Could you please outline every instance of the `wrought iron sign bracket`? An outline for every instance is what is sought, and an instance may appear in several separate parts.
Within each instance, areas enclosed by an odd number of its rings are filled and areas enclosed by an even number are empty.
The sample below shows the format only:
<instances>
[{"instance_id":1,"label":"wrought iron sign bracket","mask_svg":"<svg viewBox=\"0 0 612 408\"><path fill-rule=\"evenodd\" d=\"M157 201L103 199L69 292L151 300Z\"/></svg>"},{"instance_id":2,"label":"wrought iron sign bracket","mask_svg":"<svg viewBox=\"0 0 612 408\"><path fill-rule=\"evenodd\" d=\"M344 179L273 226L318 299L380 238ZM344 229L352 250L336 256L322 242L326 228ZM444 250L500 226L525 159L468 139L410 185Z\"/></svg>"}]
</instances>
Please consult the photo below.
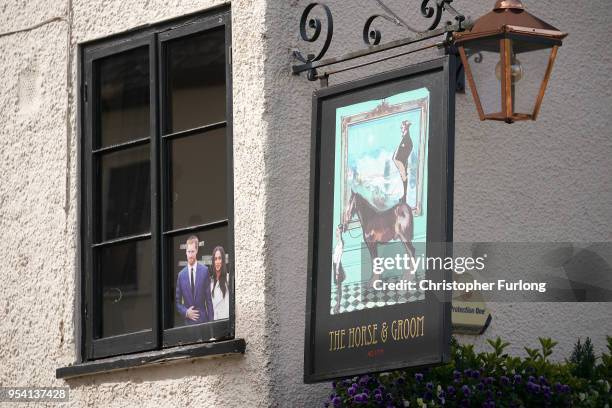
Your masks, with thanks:
<instances>
[{"instance_id":1,"label":"wrought iron sign bracket","mask_svg":"<svg viewBox=\"0 0 612 408\"><path fill-rule=\"evenodd\" d=\"M365 22L362 32L362 38L368 48L344 54L338 57L324 58L331 44L333 36L333 18L330 8L322 3L310 3L303 11L300 21L300 34L303 41L314 43L320 38L325 26L319 17L310 17L316 7L321 8L325 15L326 34L323 44L318 54L304 54L298 50L293 50L293 57L300 62L292 66L292 73L296 76L306 71L308 80L313 81L320 80L322 86L326 87L330 75L366 66L432 48L442 48L448 53L457 53L452 44L452 37L453 33L465 31L471 27L471 21L451 6L452 0L422 0L420 10L424 18L432 20L426 31L419 31L407 23L380 0L373 0L384 10L385 14L376 14L369 17ZM426 40L435 38L440 36L446 36L443 40L439 42L375 60L336 69L319 72L321 68L338 64L417 43ZM386 20L409 31L414 35L409 37L381 44L382 34L380 30L373 28L373 23L378 19ZM457 75L459 92L464 88L462 67ZM441 26L442 16L445 11L453 16L455 21L448 21Z\"/></svg>"}]
</instances>

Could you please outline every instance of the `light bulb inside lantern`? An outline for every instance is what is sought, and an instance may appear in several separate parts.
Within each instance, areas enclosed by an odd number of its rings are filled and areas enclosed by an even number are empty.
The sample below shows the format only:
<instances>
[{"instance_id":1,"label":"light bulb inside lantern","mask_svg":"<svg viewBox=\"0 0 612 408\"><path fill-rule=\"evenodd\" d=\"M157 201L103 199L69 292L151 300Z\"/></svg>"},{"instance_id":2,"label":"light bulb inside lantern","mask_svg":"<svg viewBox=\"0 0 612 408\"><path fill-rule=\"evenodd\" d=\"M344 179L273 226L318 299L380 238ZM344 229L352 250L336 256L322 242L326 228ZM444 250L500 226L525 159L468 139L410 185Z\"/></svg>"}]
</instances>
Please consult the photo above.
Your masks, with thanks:
<instances>
[{"instance_id":1,"label":"light bulb inside lantern","mask_svg":"<svg viewBox=\"0 0 612 408\"><path fill-rule=\"evenodd\" d=\"M511 77L512 83L516 83L520 81L523 77L524 73L523 67L518 59L514 54L512 57L510 71L511 69ZM495 71L496 78L501 81L502 75L502 70L503 64L501 59L496 66Z\"/></svg>"}]
</instances>

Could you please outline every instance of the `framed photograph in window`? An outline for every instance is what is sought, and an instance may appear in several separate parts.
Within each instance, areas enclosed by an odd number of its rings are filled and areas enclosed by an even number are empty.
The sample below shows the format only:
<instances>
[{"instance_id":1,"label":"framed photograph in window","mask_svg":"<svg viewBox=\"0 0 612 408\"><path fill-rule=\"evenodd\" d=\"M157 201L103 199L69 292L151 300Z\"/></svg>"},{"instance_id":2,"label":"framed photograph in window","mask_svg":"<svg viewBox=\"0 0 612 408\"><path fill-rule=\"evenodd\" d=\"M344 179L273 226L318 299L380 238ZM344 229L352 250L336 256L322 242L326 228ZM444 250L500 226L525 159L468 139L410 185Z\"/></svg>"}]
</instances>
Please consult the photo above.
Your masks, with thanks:
<instances>
[{"instance_id":1,"label":"framed photograph in window","mask_svg":"<svg viewBox=\"0 0 612 408\"><path fill-rule=\"evenodd\" d=\"M310 218L304 378L306 383L401 368L439 364L448 360L450 351L451 317L450 300L437 293L421 291L418 285L410 289L400 283L425 279L437 282L450 278L449 272L416 268L382 267L379 261L388 259L449 256L447 243L452 241L452 204L456 57L447 57L357 81L316 91L313 98Z\"/></svg>"}]
</instances>

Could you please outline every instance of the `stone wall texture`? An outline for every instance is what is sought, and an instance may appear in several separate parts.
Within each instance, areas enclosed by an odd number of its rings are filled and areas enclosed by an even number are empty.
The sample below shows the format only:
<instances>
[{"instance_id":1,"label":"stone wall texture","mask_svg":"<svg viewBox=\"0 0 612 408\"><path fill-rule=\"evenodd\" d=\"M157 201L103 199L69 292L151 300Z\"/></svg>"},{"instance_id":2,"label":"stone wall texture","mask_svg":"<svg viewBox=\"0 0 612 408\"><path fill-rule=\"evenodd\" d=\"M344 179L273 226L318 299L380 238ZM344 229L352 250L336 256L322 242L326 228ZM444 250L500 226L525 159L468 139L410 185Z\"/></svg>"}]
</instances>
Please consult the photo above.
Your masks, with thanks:
<instances>
[{"instance_id":1,"label":"stone wall texture","mask_svg":"<svg viewBox=\"0 0 612 408\"><path fill-rule=\"evenodd\" d=\"M71 406L163 407L188 406L318 406L329 392L329 385L303 385L302 379L310 162L310 113L312 92L319 84L290 74L291 49L309 47L299 40L298 19L307 2L299 0L236 0L232 2L236 287L236 336L247 339L246 355L189 361L67 380L55 380L55 369L75 362L78 351L76 327L78 272L78 151L80 143L76 122L77 44L225 3L213 0L121 0L89 1L7 0L0 9L0 386L71 386ZM559 54L538 122L507 125L479 121L469 92L457 96L454 230L456 241L530 242L605 241L612 240L612 79L612 52L607 46L609 11L608 1L525 0L530 11L570 34ZM563 359L578 336L591 336L599 352L612 329L609 304L522 304L490 304L494 320L484 336L460 336L460 340L484 347L487 338L501 336L512 343L512 352L523 353L523 346L535 346L538 336L549 336L560 342L553 357ZM337 26L329 56L361 48L361 27L366 18L377 11L376 2L363 0L329 0ZM330 85L433 57L434 53L401 58L331 78ZM406 1L392 0L385 2L410 22L425 27L417 6L406 7ZM493 2L455 1L455 7L471 16L481 16L493 6ZM382 25L386 40L396 39L405 34L391 25Z\"/></svg>"}]
</instances>

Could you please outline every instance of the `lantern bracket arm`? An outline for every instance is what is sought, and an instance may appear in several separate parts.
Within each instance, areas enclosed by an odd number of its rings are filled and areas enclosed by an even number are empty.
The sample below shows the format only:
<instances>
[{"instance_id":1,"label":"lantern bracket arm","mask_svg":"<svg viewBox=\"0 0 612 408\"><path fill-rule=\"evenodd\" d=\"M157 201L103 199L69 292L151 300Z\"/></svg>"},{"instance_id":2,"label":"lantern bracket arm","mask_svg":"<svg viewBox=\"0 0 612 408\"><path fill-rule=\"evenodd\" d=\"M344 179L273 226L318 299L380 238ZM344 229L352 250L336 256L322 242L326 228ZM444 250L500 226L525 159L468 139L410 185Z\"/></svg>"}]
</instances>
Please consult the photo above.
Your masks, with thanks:
<instances>
[{"instance_id":1,"label":"lantern bracket arm","mask_svg":"<svg viewBox=\"0 0 612 408\"><path fill-rule=\"evenodd\" d=\"M427 30L419 31L409 24L380 0L374 0L386 14L375 14L367 18L362 31L363 42L367 45L366 49L351 52L335 57L323 58L331 44L333 36L333 16L329 7L322 3L313 2L307 5L300 18L300 33L302 41L311 42L316 42L325 30L325 38L318 54L310 53L305 55L297 49L293 50L293 58L298 62L292 66L292 74L297 75L307 71L307 77L311 82L320 79L325 84L329 75L372 64L405 55L435 46L446 48L452 43L452 34L464 31L472 26L472 21L451 6L452 0L421 0L420 12L425 18L433 20ZM413 44L436 37L446 35L447 39L434 45L369 62L351 67L319 73L318 69ZM382 35L379 29L371 29L375 21L380 19L390 22L411 32L412 36L381 44ZM310 17L316 7L323 10L326 27L320 17ZM455 22L448 21L441 26L442 16L445 11L454 17Z\"/></svg>"}]
</instances>

